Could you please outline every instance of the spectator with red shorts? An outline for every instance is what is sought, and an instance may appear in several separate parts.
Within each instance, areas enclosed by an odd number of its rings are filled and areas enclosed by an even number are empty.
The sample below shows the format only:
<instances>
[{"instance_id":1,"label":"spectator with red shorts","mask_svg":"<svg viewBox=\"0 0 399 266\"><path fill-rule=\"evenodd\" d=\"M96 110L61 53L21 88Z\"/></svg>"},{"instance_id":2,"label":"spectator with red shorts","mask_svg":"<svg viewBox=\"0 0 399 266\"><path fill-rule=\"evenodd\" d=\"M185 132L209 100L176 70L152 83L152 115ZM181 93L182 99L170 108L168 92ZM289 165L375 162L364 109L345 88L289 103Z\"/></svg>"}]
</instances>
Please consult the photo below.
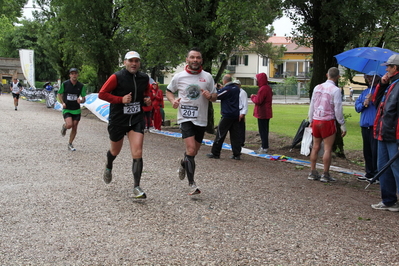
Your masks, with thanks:
<instances>
[{"instance_id":1,"label":"spectator with red shorts","mask_svg":"<svg viewBox=\"0 0 399 266\"><path fill-rule=\"evenodd\" d=\"M158 83L154 82L152 84L152 96L153 94L152 102L152 106L153 108L152 113L153 121L153 125L156 130L161 130L162 120L161 107L162 109L164 104L163 97L163 91L159 89Z\"/></svg>"},{"instance_id":2,"label":"spectator with red shorts","mask_svg":"<svg viewBox=\"0 0 399 266\"><path fill-rule=\"evenodd\" d=\"M342 137L346 135L345 121L343 115L342 99L340 90L336 85L340 77L338 68L333 67L328 70L327 77L327 81L314 87L308 115L310 124L309 126L312 128L313 140L313 145L310 156L311 166L311 171L308 177L309 180L319 180L322 182L333 182L337 180L330 176L329 170L331 163L332 148L334 143L337 129L336 128L335 119L341 125ZM324 142L323 164L324 164L323 174L320 176L316 168L316 164L322 141Z\"/></svg>"}]
</instances>

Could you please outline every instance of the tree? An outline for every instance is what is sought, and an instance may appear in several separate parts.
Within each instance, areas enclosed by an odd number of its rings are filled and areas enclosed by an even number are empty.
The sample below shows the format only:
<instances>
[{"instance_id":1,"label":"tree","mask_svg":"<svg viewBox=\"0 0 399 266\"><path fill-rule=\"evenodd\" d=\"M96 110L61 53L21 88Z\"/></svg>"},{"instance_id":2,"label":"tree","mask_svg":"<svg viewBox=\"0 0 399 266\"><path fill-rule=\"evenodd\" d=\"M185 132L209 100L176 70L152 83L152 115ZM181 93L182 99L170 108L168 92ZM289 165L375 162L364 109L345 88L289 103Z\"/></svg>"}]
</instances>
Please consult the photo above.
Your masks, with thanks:
<instances>
[{"instance_id":1,"label":"tree","mask_svg":"<svg viewBox=\"0 0 399 266\"><path fill-rule=\"evenodd\" d=\"M67 78L67 70L71 67L76 67L80 68L84 65L93 66L97 73L97 79L94 85L96 92L111 74L117 69L120 62L121 55L124 51L124 44L123 32L120 31L120 10L124 7L118 4L118 1L108 0L91 1L87 0L80 1L58 0L37 0L38 4L43 10L38 17L41 17L45 25L46 32L54 36L47 45L46 54L51 58L53 66L55 67L61 76ZM43 38L41 43L44 44Z\"/></svg>"},{"instance_id":2,"label":"tree","mask_svg":"<svg viewBox=\"0 0 399 266\"><path fill-rule=\"evenodd\" d=\"M338 0L312 0L308 1L298 0L284 0L284 5L290 18L297 29L293 33L294 39L298 44L313 47L313 73L310 84L310 96L312 95L313 89L316 85L325 81L325 75L330 67L338 65L333 55L341 53L349 43L354 42L359 39L362 32L374 28L377 23L382 16L388 1L384 0L369 1L359 0L354 0L343 3Z\"/></svg>"},{"instance_id":3,"label":"tree","mask_svg":"<svg viewBox=\"0 0 399 266\"><path fill-rule=\"evenodd\" d=\"M18 18L22 16L22 10L27 1L28 0L0 0L0 26L1 30L0 35L0 57L18 57L18 51L12 48L11 40L10 39L15 30L15 26L18 22Z\"/></svg>"},{"instance_id":4,"label":"tree","mask_svg":"<svg viewBox=\"0 0 399 266\"><path fill-rule=\"evenodd\" d=\"M22 10L24 6L28 1L26 0L0 0L0 17L7 17L11 21L15 23L18 22L18 18L22 16Z\"/></svg>"},{"instance_id":5,"label":"tree","mask_svg":"<svg viewBox=\"0 0 399 266\"><path fill-rule=\"evenodd\" d=\"M2 33L2 41L0 41L0 56L14 58L19 58L19 49L29 49L34 50L35 54L35 80L56 80L57 76L55 70L51 66L48 59L43 52L43 48L38 42L38 36L37 32L40 32L41 27L40 23L35 21L23 20L16 25L11 25L11 27L5 27Z\"/></svg>"},{"instance_id":6,"label":"tree","mask_svg":"<svg viewBox=\"0 0 399 266\"><path fill-rule=\"evenodd\" d=\"M159 50L169 50L164 53L169 57L160 62L174 61L182 62L188 50L192 47L197 47L201 49L204 63L204 70L212 73L212 64L221 54L226 56L220 66L225 67L228 58L234 49L241 46L248 46L252 41L259 40L260 36L267 36L267 28L277 16L281 15L279 7L280 2L276 0L262 1L204 0L190 1L170 0L126 1L124 15L130 14L130 25L136 25L134 31L141 37L144 44L152 44L146 36L158 36L164 42L157 46L148 46L148 55L153 54L149 51L155 50L155 54L160 54ZM210 104L207 131L213 133L213 108ZM223 70L217 73L215 80L219 79ZM151 56L146 58L151 61Z\"/></svg>"}]
</instances>

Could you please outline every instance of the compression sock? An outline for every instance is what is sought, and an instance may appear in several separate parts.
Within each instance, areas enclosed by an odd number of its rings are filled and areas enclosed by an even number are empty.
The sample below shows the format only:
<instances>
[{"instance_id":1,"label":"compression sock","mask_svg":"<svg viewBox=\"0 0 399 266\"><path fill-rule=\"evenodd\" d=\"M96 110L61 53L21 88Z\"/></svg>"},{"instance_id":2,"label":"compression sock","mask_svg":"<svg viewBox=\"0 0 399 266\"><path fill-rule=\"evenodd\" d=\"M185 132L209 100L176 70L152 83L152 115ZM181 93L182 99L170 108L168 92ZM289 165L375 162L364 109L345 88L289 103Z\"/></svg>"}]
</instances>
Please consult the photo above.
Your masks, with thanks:
<instances>
[{"instance_id":1,"label":"compression sock","mask_svg":"<svg viewBox=\"0 0 399 266\"><path fill-rule=\"evenodd\" d=\"M107 163L106 168L111 169L113 168L113 162L116 158L116 156L113 156L110 151L111 150L108 150L107 155Z\"/></svg>"},{"instance_id":2,"label":"compression sock","mask_svg":"<svg viewBox=\"0 0 399 266\"><path fill-rule=\"evenodd\" d=\"M143 162L142 158L136 158L138 159L133 159L132 169L134 180L134 187L138 186L140 185L140 181L143 167Z\"/></svg>"},{"instance_id":3,"label":"compression sock","mask_svg":"<svg viewBox=\"0 0 399 266\"><path fill-rule=\"evenodd\" d=\"M194 179L195 167L196 167L194 158L196 157L194 156L190 156L185 154L184 163L185 163L185 167L184 167L186 171L187 177L189 184L190 185L194 183Z\"/></svg>"}]
</instances>

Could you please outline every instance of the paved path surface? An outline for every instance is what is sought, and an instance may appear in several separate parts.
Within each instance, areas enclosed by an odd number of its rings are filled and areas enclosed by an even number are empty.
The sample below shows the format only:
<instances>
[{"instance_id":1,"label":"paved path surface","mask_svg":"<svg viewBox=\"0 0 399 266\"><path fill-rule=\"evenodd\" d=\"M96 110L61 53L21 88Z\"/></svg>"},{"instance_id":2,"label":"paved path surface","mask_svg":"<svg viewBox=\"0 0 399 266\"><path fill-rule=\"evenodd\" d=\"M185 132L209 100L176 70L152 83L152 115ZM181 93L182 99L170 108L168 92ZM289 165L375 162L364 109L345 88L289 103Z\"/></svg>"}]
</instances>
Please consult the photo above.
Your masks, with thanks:
<instances>
[{"instance_id":1,"label":"paved path surface","mask_svg":"<svg viewBox=\"0 0 399 266\"><path fill-rule=\"evenodd\" d=\"M183 153L182 140L157 134L145 134L143 186L149 197L145 200L134 200L131 195L132 184L130 151L125 146L114 164L114 181L106 186L101 179L108 142L105 123L83 116L75 143L76 152L67 151L67 137L62 138L59 131L63 121L61 113L34 102L21 101L18 111L14 111L11 95L1 95L0 100L0 138L1 142L0 177L0 265L399 265L398 213L371 210L370 204L379 202L379 188L375 185L364 191L366 183L357 182L353 176L341 174L334 185L306 180L307 172L291 164L244 155L241 161L228 160L229 152L223 150L220 161L204 157L211 147L203 146L197 157L197 182L204 193L194 197L187 196L187 180L181 181L177 178L177 160Z\"/></svg>"}]
</instances>

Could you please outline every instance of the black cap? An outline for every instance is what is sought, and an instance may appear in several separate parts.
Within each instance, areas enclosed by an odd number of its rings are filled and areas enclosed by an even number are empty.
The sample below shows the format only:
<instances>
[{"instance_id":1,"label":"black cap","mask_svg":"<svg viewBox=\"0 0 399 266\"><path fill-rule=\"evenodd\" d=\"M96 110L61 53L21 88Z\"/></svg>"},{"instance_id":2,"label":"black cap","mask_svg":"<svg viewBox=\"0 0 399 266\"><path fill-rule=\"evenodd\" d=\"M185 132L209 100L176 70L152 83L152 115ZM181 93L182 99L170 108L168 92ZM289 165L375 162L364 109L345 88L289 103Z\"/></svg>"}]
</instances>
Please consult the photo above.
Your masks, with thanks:
<instances>
[{"instance_id":1,"label":"black cap","mask_svg":"<svg viewBox=\"0 0 399 266\"><path fill-rule=\"evenodd\" d=\"M71 68L69 71L69 73L74 72L78 73L79 72L77 68Z\"/></svg>"}]
</instances>

